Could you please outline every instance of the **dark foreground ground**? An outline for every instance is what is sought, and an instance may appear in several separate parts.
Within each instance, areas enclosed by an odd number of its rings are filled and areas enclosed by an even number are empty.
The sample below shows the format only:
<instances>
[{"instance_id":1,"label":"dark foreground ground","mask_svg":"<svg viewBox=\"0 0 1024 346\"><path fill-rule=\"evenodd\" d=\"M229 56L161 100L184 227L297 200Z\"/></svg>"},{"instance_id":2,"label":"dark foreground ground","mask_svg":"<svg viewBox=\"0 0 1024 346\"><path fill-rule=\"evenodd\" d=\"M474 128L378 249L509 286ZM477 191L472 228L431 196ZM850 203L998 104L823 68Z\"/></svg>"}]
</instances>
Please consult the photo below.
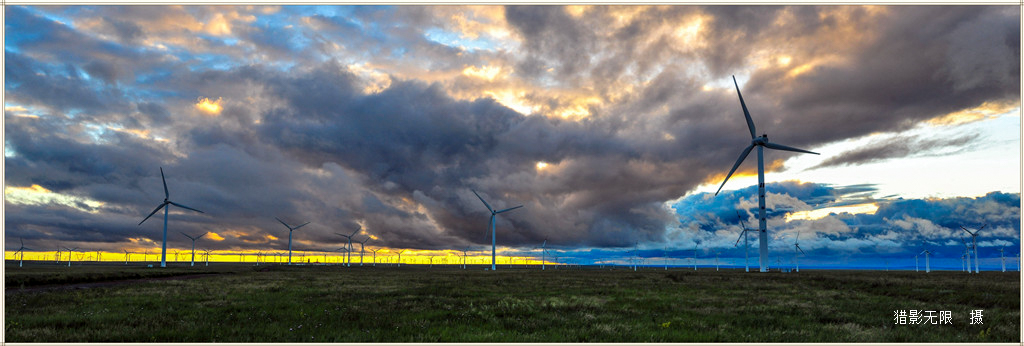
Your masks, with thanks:
<instances>
[{"instance_id":1,"label":"dark foreground ground","mask_svg":"<svg viewBox=\"0 0 1024 346\"><path fill-rule=\"evenodd\" d=\"M984 272L973 276L962 272L804 271L797 273L746 273L734 270L648 269L635 272L622 269L502 269L492 273L476 266L469 269L427 267L253 266L218 264L207 267L144 268L137 265L64 266L32 264L22 268L6 265L5 341L10 342L1020 342L1020 272ZM922 316L950 311L951 324L897 324L895 310L919 310ZM981 324L971 324L971 311L981 310Z\"/></svg>"}]
</instances>

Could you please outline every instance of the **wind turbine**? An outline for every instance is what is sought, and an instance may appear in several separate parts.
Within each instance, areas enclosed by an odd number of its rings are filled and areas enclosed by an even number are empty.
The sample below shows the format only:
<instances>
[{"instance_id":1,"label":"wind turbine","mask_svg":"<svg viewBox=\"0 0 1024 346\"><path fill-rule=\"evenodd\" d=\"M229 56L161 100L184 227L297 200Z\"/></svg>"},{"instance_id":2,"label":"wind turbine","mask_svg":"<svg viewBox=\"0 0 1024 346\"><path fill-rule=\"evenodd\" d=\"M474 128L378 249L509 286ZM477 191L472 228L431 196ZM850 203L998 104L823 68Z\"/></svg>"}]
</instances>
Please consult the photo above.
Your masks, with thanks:
<instances>
[{"instance_id":1,"label":"wind turbine","mask_svg":"<svg viewBox=\"0 0 1024 346\"><path fill-rule=\"evenodd\" d=\"M501 210L496 210L491 207L476 191L471 189L471 190L481 201L487 208L491 214L489 224L491 230L492 236L492 262L491 271L496 270L496 238L495 227L496 215L505 212L513 210L522 207L522 205Z\"/></svg>"},{"instance_id":2,"label":"wind turbine","mask_svg":"<svg viewBox=\"0 0 1024 346\"><path fill-rule=\"evenodd\" d=\"M407 250L404 250L396 252L398 256L398 263L397 261L398 267L400 267L402 262L401 261L401 254Z\"/></svg>"},{"instance_id":3,"label":"wind turbine","mask_svg":"<svg viewBox=\"0 0 1024 346\"><path fill-rule=\"evenodd\" d=\"M978 255L976 238L978 233L988 225L983 223L983 226L975 230L975 232L972 232L962 226L961 227L964 231L971 235L972 241L972 246L974 254L974 262L975 267L974 269L974 273L978 273L980 272L979 268Z\"/></svg>"},{"instance_id":4,"label":"wind turbine","mask_svg":"<svg viewBox=\"0 0 1024 346\"><path fill-rule=\"evenodd\" d=\"M1002 263L1002 272L1007 272L1007 258L1003 256L1002 255L1002 248L999 248L999 261L1003 262Z\"/></svg>"},{"instance_id":5,"label":"wind turbine","mask_svg":"<svg viewBox=\"0 0 1024 346\"><path fill-rule=\"evenodd\" d=\"M204 253L205 262L206 262L205 264L208 268L209 262L210 251L205 249L201 251L205 252Z\"/></svg>"},{"instance_id":6,"label":"wind turbine","mask_svg":"<svg viewBox=\"0 0 1024 346\"><path fill-rule=\"evenodd\" d=\"M371 250L373 253L373 265L375 268L376 264L376 253L383 249L373 249Z\"/></svg>"},{"instance_id":7,"label":"wind turbine","mask_svg":"<svg viewBox=\"0 0 1024 346\"><path fill-rule=\"evenodd\" d=\"M694 270L697 271L697 245L695 242L694 251L693 263L694 265Z\"/></svg>"},{"instance_id":8,"label":"wind turbine","mask_svg":"<svg viewBox=\"0 0 1024 346\"><path fill-rule=\"evenodd\" d=\"M288 252L289 250L288 259L288 264L291 265L292 263L292 235L293 231L298 229L310 223L311 222L307 222L295 227L290 226L283 221L276 217L274 218L289 229L289 233Z\"/></svg>"},{"instance_id":9,"label":"wind turbine","mask_svg":"<svg viewBox=\"0 0 1024 346\"><path fill-rule=\"evenodd\" d=\"M72 267L71 266L73 251L77 250L77 246L76 248L66 248L65 246L64 250L69 254L69 258L68 267Z\"/></svg>"},{"instance_id":10,"label":"wind turbine","mask_svg":"<svg viewBox=\"0 0 1024 346\"><path fill-rule=\"evenodd\" d=\"M194 267L195 253L195 241L200 238L201 238L210 232L206 232L201 235L194 237L184 233L185 232L180 232L187 237L192 240L191 265L189 265Z\"/></svg>"},{"instance_id":11,"label":"wind turbine","mask_svg":"<svg viewBox=\"0 0 1024 346\"><path fill-rule=\"evenodd\" d=\"M720 252L718 251L715 252L716 258L716 272L719 271L719 256Z\"/></svg>"},{"instance_id":12,"label":"wind turbine","mask_svg":"<svg viewBox=\"0 0 1024 346\"><path fill-rule=\"evenodd\" d=\"M664 262L664 270L666 270L667 272L668 266L668 259L667 246L665 246L663 250L663 256L665 257Z\"/></svg>"},{"instance_id":13,"label":"wind turbine","mask_svg":"<svg viewBox=\"0 0 1024 346\"><path fill-rule=\"evenodd\" d=\"M971 249L970 245L966 242L962 236L960 236L962 244L965 246L964 255L961 257L963 263L966 258L966 272L971 273L972 269L971 270L970 260L971 262L970 255ZM964 264L964 262L963 264L962 262L962 267Z\"/></svg>"},{"instance_id":14,"label":"wind turbine","mask_svg":"<svg viewBox=\"0 0 1024 346\"><path fill-rule=\"evenodd\" d=\"M546 256L546 239L545 239L542 244L541 248L542 252L542 270L545 270Z\"/></svg>"},{"instance_id":15,"label":"wind turbine","mask_svg":"<svg viewBox=\"0 0 1024 346\"><path fill-rule=\"evenodd\" d=\"M127 265L130 259L130 252L128 250L124 249L123 250L125 253L125 264Z\"/></svg>"},{"instance_id":16,"label":"wind turbine","mask_svg":"<svg viewBox=\"0 0 1024 346\"><path fill-rule=\"evenodd\" d=\"M31 250L31 249L24 247L23 239L19 238L21 242L21 244L20 248L16 250L15 254L16 256L19 252L21 254L19 262L19 267L22 267L23 265L24 250ZM1004 267L1005 269L1005 264Z\"/></svg>"},{"instance_id":17,"label":"wind turbine","mask_svg":"<svg viewBox=\"0 0 1024 346\"><path fill-rule=\"evenodd\" d=\"M368 237L363 241L358 243L361 245L360 258L360 266L363 266L363 261L364 249L365 243L372 239L370 238L372 237Z\"/></svg>"},{"instance_id":18,"label":"wind turbine","mask_svg":"<svg viewBox=\"0 0 1024 346\"><path fill-rule=\"evenodd\" d=\"M805 252L799 247L798 238L799 240L800 231L798 231L798 235L795 239L795 244L794 242L795 249L794 256L795 268L796 272L799 272L799 264L798 260L799 254L805 254ZM798 251L799 253L796 252Z\"/></svg>"},{"instance_id":19,"label":"wind turbine","mask_svg":"<svg viewBox=\"0 0 1024 346\"><path fill-rule=\"evenodd\" d=\"M922 251L921 254L924 254L926 259L926 273L930 273L930 266L929 255L932 253L926 249Z\"/></svg>"},{"instance_id":20,"label":"wind turbine","mask_svg":"<svg viewBox=\"0 0 1024 346\"><path fill-rule=\"evenodd\" d=\"M742 217L737 210L737 215L741 224L741 233L734 246L738 246L740 238L744 239L745 245L745 264L746 272L749 272L749 245L748 232L756 231L755 229L751 229L746 227Z\"/></svg>"},{"instance_id":21,"label":"wind turbine","mask_svg":"<svg viewBox=\"0 0 1024 346\"><path fill-rule=\"evenodd\" d=\"M728 180L754 147L757 147L758 165L759 229L760 272L768 272L768 242L766 226L766 212L763 152L764 148L813 154L817 155L818 153L769 142L766 133L757 138L755 126L743 99L734 76L733 77L734 83L738 94L752 141L750 145L745 148L719 188L714 195L717 195Z\"/></svg>"},{"instance_id":22,"label":"wind turbine","mask_svg":"<svg viewBox=\"0 0 1024 346\"><path fill-rule=\"evenodd\" d=\"M169 205L173 205L182 208L191 210L202 213L202 211L176 203L169 200L169 194L164 175L161 166L160 170L165 192L165 198L163 203L156 208L145 218L138 224L140 225L162 208L164 209L164 216L163 239L162 244L161 267L166 267L166 251L167 229L167 225Z\"/></svg>"},{"instance_id":23,"label":"wind turbine","mask_svg":"<svg viewBox=\"0 0 1024 346\"><path fill-rule=\"evenodd\" d=\"M336 234L347 238L348 240L348 249L346 261L348 267L350 267L351 266L350 255L352 244L352 237L361 230L361 229L356 231L349 235L347 235L340 233L334 233Z\"/></svg>"},{"instance_id":24,"label":"wind turbine","mask_svg":"<svg viewBox=\"0 0 1024 346\"><path fill-rule=\"evenodd\" d=\"M462 250L463 254L463 269L466 269L467 252L469 249L469 247L467 245L466 249Z\"/></svg>"},{"instance_id":25,"label":"wind turbine","mask_svg":"<svg viewBox=\"0 0 1024 346\"><path fill-rule=\"evenodd\" d=\"M637 265L639 261L638 250L638 240L635 244L633 254L633 267L634 271L637 271Z\"/></svg>"}]
</instances>

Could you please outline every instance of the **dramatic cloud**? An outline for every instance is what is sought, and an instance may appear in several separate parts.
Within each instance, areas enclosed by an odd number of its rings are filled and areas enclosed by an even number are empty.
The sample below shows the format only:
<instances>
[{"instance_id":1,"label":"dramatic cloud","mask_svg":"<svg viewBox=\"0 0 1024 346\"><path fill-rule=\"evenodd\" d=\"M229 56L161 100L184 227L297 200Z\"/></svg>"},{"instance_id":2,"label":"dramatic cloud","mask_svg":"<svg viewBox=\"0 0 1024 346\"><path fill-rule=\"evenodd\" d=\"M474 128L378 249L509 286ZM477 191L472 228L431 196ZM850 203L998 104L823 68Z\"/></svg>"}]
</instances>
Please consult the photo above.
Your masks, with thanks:
<instances>
[{"instance_id":1,"label":"dramatic cloud","mask_svg":"<svg viewBox=\"0 0 1024 346\"><path fill-rule=\"evenodd\" d=\"M71 245L100 250L152 247L163 227L156 219L136 225L161 202L160 166L164 169L172 200L206 212L202 214L171 208L169 227L171 248L191 244L178 233L217 233L201 245L216 250L279 249L287 246L286 230L273 217L292 223L312 222L296 233L297 249L336 249L353 230L379 247L441 250L486 244L487 211L470 190L476 190L494 207L526 206L498 217L498 245L525 249L543 242L563 250L628 247L638 241L651 246L731 248L738 233L736 210L753 226L757 187L727 190L715 198L695 190L719 182L749 138L730 75L736 75L758 131L786 145L809 149L878 134L879 141L828 155L801 178L815 182L815 170L912 157L936 157L987 149L982 131L949 138L929 138L903 132L926 125L950 129L1012 110L1019 102L1019 12L1015 6L755 6L5 6L5 174L6 240L22 237L43 248ZM867 180L854 186L788 182L769 184L769 225L782 240L800 233L803 248L869 252L867 244L884 243L887 249L955 237L958 224L989 224L991 235L1009 243L1020 213L1004 203L1019 197L1019 191L995 192L983 198L928 201L876 198L877 185ZM765 163L771 173L781 171L794 153L771 151ZM748 161L733 179L756 173ZM861 211L864 205L877 205L874 215Z\"/></svg>"}]
</instances>

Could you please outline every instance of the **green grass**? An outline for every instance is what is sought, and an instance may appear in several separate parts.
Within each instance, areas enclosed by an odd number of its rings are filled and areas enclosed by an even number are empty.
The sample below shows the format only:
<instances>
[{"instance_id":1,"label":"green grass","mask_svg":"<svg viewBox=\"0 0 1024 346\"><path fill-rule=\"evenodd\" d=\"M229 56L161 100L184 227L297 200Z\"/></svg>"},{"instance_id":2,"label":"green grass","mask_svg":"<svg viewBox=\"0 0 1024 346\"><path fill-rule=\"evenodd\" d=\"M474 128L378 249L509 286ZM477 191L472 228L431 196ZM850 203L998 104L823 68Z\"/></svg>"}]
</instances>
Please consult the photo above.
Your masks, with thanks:
<instances>
[{"instance_id":1,"label":"green grass","mask_svg":"<svg viewBox=\"0 0 1024 346\"><path fill-rule=\"evenodd\" d=\"M748 273L737 271L648 270L644 271L506 269L495 272L449 268L396 267L280 266L262 267L220 265L208 267L222 274L187 280L169 280L69 290L27 290L5 294L6 340L12 342L549 342L1020 342L1019 273L989 272L974 276L959 272L804 271L798 274ZM950 310L953 315L953 325L895 325L892 310ZM73 267L66 275L106 280L111 271L130 276L140 273L201 273L205 268L148 269ZM52 276L55 268L12 270L8 267L7 280L19 275L27 283L33 275ZM984 325L969 325L969 311L984 310Z\"/></svg>"}]
</instances>

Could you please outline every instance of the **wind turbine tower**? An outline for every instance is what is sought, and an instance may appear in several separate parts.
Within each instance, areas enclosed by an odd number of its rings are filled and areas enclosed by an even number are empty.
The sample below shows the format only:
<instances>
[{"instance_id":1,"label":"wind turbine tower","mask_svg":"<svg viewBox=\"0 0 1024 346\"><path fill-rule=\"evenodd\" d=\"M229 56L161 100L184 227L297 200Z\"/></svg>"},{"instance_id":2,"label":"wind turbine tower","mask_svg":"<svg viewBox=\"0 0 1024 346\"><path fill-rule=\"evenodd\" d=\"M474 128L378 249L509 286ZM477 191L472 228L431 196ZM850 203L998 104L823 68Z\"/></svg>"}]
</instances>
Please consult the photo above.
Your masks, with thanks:
<instances>
[{"instance_id":1,"label":"wind turbine tower","mask_svg":"<svg viewBox=\"0 0 1024 346\"><path fill-rule=\"evenodd\" d=\"M182 232L181 233L187 237L192 240L192 248L191 261L191 265L189 265L194 267L195 253L195 241L200 238L206 235L209 232L206 232L201 235L194 237L191 236Z\"/></svg>"},{"instance_id":2,"label":"wind turbine tower","mask_svg":"<svg viewBox=\"0 0 1024 346\"><path fill-rule=\"evenodd\" d=\"M288 244L288 252L289 250L288 259L288 264L291 265L292 263L292 233L296 230L310 223L311 222L307 222L295 227L288 226L288 224L276 217L274 218L289 229Z\"/></svg>"},{"instance_id":3,"label":"wind turbine tower","mask_svg":"<svg viewBox=\"0 0 1024 346\"><path fill-rule=\"evenodd\" d=\"M471 190L480 200L487 208L491 214L489 224L491 230L492 240L492 262L491 271L496 270L496 238L495 227L496 215L502 213L516 209L522 207L522 205L501 210L496 210L491 207L476 191L471 189Z\"/></svg>"},{"instance_id":4,"label":"wind turbine tower","mask_svg":"<svg viewBox=\"0 0 1024 346\"><path fill-rule=\"evenodd\" d=\"M173 202L169 200L169 194L162 167L160 168L163 185L165 192L165 198L163 203L156 208L145 218L138 224L140 225L162 208L164 209L164 217L163 234L161 258L161 267L166 267L166 250L167 230L167 226L169 207L171 205L201 213L203 213L202 211Z\"/></svg>"},{"instance_id":5,"label":"wind turbine tower","mask_svg":"<svg viewBox=\"0 0 1024 346\"><path fill-rule=\"evenodd\" d=\"M983 223L983 226L977 229L973 232L969 231L969 230L962 226L961 227L964 231L971 235L972 241L972 249L974 253L974 273L979 273L980 271L979 267L977 245L976 238L978 233L988 225Z\"/></svg>"},{"instance_id":6,"label":"wind turbine tower","mask_svg":"<svg viewBox=\"0 0 1024 346\"><path fill-rule=\"evenodd\" d=\"M1004 248L1001 248L999 249L1001 261L1001 268L1002 272L1005 272L1006 270L1005 263L1006 263L1004 255Z\"/></svg>"},{"instance_id":7,"label":"wind turbine tower","mask_svg":"<svg viewBox=\"0 0 1024 346\"><path fill-rule=\"evenodd\" d=\"M373 265L375 268L376 264L376 253L382 249L373 249L371 250L373 253Z\"/></svg>"},{"instance_id":8,"label":"wind turbine tower","mask_svg":"<svg viewBox=\"0 0 1024 346\"><path fill-rule=\"evenodd\" d=\"M756 136L756 129L749 112L744 102L736 81L733 75L734 84L739 97L746 121L752 140L750 145L745 148L718 190L715 194L716 196L728 180L754 147L757 147L758 165L759 229L760 272L767 272L769 263L768 254L768 242L766 226L766 212L763 152L764 148L796 152L813 154L817 155L818 153L769 142L766 133L759 137Z\"/></svg>"}]
</instances>

